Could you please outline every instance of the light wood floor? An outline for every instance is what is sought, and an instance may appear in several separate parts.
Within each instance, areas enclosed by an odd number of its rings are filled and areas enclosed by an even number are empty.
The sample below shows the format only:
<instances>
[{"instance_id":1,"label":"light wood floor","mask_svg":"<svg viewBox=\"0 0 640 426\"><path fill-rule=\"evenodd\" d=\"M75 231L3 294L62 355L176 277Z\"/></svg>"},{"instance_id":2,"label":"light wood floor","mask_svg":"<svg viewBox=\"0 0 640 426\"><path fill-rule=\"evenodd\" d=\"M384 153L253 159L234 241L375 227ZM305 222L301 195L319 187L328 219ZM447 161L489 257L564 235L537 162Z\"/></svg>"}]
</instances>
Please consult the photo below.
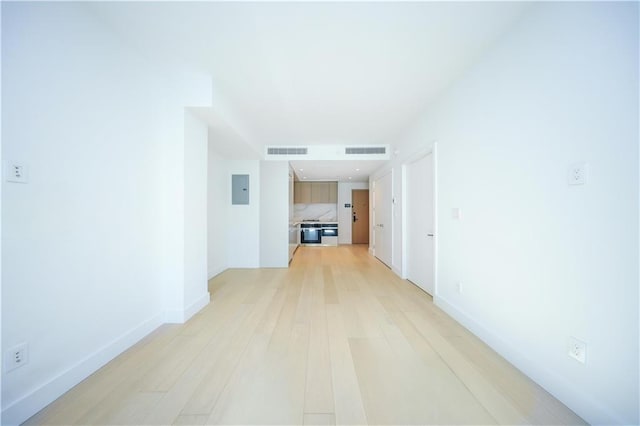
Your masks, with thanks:
<instances>
[{"instance_id":1,"label":"light wood floor","mask_svg":"<svg viewBox=\"0 0 640 426\"><path fill-rule=\"evenodd\" d=\"M306 247L299 249L289 269L229 270L210 281L212 303L184 325L164 325L29 420L29 424L376 424L583 424L581 419L433 305L431 298L407 281L402 280L368 254L365 246L343 246L336 248Z\"/></svg>"}]
</instances>

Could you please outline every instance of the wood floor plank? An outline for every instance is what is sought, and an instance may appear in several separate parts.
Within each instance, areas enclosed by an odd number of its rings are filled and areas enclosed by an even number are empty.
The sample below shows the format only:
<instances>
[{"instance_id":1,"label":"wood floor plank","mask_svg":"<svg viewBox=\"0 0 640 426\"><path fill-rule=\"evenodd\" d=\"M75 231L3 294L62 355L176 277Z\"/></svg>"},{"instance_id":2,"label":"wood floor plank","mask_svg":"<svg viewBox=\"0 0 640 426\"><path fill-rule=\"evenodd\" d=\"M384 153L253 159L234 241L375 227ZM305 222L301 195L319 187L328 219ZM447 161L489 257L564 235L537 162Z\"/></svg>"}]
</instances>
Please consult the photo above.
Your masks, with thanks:
<instances>
[{"instance_id":1,"label":"wood floor plank","mask_svg":"<svg viewBox=\"0 0 640 426\"><path fill-rule=\"evenodd\" d=\"M318 276L312 283L311 328L308 355L308 364L306 378L304 413L333 413L334 409L331 375L331 365L329 351L329 340L328 336L324 287L322 278ZM327 275L327 267L323 267L322 272L325 279Z\"/></svg>"},{"instance_id":2,"label":"wood floor plank","mask_svg":"<svg viewBox=\"0 0 640 426\"><path fill-rule=\"evenodd\" d=\"M93 419L90 421L81 420L79 424L125 425L139 424L143 424L148 411L160 401L165 394L161 392L138 392L131 394L127 394L126 397L120 400L114 405L99 405L96 409L92 410ZM96 416L97 412L100 415Z\"/></svg>"},{"instance_id":3,"label":"wood floor plank","mask_svg":"<svg viewBox=\"0 0 640 426\"><path fill-rule=\"evenodd\" d=\"M209 415L215 406L227 383L238 364L240 358L256 330L264 317L265 313L272 304L278 289L269 289L255 305L244 305L249 307L247 316L243 318L236 330L228 330L233 333L223 340L218 353L210 359L215 366L205 377L193 393L192 397L186 402L181 414L188 415Z\"/></svg>"},{"instance_id":4,"label":"wood floor plank","mask_svg":"<svg viewBox=\"0 0 640 426\"><path fill-rule=\"evenodd\" d=\"M448 339L458 352L467 358L487 381L491 381L520 412L524 413L530 423L546 425L551 424L583 424L582 419L566 407L541 387L533 382L513 366L474 336L468 336L467 338L459 337L452 337Z\"/></svg>"},{"instance_id":5,"label":"wood floor plank","mask_svg":"<svg viewBox=\"0 0 640 426\"><path fill-rule=\"evenodd\" d=\"M529 423L525 415L512 405L506 397L498 391L494 385L483 377L464 356L457 351L434 327L429 321L424 321L420 314L415 312L404 313L420 333L425 337L455 374L500 424L525 424Z\"/></svg>"},{"instance_id":6,"label":"wood floor plank","mask_svg":"<svg viewBox=\"0 0 640 426\"><path fill-rule=\"evenodd\" d=\"M304 319L309 313L302 314L299 309L300 301L312 298L307 276L303 282L292 282L288 288L274 328L265 332L255 333L247 349L242 355L239 363L212 410L208 422L214 424L243 423L298 424L302 422L304 398L304 377L309 335L309 323Z\"/></svg>"},{"instance_id":7,"label":"wood floor plank","mask_svg":"<svg viewBox=\"0 0 640 426\"><path fill-rule=\"evenodd\" d=\"M303 425L323 426L327 426L336 425L335 416L333 413L305 413L303 420Z\"/></svg>"},{"instance_id":8,"label":"wood floor plank","mask_svg":"<svg viewBox=\"0 0 640 426\"><path fill-rule=\"evenodd\" d=\"M26 422L27 425L36 424L59 424L63 425L76 424L85 420L80 420L93 411L107 398L119 393L120 388L128 388L131 380L141 376L157 362L156 357L168 351L180 331L180 327L176 325L165 325L153 332L148 339L144 339L76 386Z\"/></svg>"},{"instance_id":9,"label":"wood floor plank","mask_svg":"<svg viewBox=\"0 0 640 426\"><path fill-rule=\"evenodd\" d=\"M342 310L336 305L327 305L326 310L327 319L332 380L334 399L336 424L362 425L368 423L359 386L342 314Z\"/></svg>"},{"instance_id":10,"label":"wood floor plank","mask_svg":"<svg viewBox=\"0 0 640 426\"><path fill-rule=\"evenodd\" d=\"M330 304L334 304L339 303L339 299L337 291L335 285L335 281L333 275L333 269L329 266L323 266L323 279L324 299L325 303Z\"/></svg>"},{"instance_id":11,"label":"wood floor plank","mask_svg":"<svg viewBox=\"0 0 640 426\"><path fill-rule=\"evenodd\" d=\"M392 363L391 351L384 338L349 338L350 349L353 359L367 419L370 424L386 425L391 424L413 424L407 409L406 401L398 390L400 383L397 374L397 364ZM424 419L428 424L430 419Z\"/></svg>"},{"instance_id":12,"label":"wood floor plank","mask_svg":"<svg viewBox=\"0 0 640 426\"><path fill-rule=\"evenodd\" d=\"M208 415L179 415L172 424L179 426L196 426L205 425L208 419Z\"/></svg>"},{"instance_id":13,"label":"wood floor plank","mask_svg":"<svg viewBox=\"0 0 640 426\"><path fill-rule=\"evenodd\" d=\"M415 329L406 318L403 313L397 312L391 315L392 322L385 329L385 335L391 349L399 364L410 369L413 375L412 379L416 380L417 392L422 395L429 395L422 407L431 409L432 422L439 424L443 423L466 424L493 424L497 422L476 397L454 373L440 356Z\"/></svg>"},{"instance_id":14,"label":"wood floor plank","mask_svg":"<svg viewBox=\"0 0 640 426\"><path fill-rule=\"evenodd\" d=\"M211 414L208 420L208 424L301 424L303 420L304 389L309 333L309 325L295 325L291 330L283 358L280 348L268 347L268 336L256 335L253 340Z\"/></svg>"},{"instance_id":15,"label":"wood floor plank","mask_svg":"<svg viewBox=\"0 0 640 426\"><path fill-rule=\"evenodd\" d=\"M201 424L351 424L584 424L583 420L520 372L432 303L433 299L410 282L401 279L367 252L367 246L342 246L330 248L300 247L288 269L229 269L209 281L211 303L185 324L162 326L27 421L27 425L52 424L70 425Z\"/></svg>"},{"instance_id":16,"label":"wood floor plank","mask_svg":"<svg viewBox=\"0 0 640 426\"><path fill-rule=\"evenodd\" d=\"M218 359L227 348L224 343L229 341L238 330L237 325L243 323L237 319L248 317L249 305L240 305L235 316L231 318L231 326L218 329L210 338L208 343L170 389L164 393L144 419L145 424L163 425L172 423L181 413L186 405L191 399L194 393L202 383L209 376L216 366L213 360Z\"/></svg>"}]
</instances>

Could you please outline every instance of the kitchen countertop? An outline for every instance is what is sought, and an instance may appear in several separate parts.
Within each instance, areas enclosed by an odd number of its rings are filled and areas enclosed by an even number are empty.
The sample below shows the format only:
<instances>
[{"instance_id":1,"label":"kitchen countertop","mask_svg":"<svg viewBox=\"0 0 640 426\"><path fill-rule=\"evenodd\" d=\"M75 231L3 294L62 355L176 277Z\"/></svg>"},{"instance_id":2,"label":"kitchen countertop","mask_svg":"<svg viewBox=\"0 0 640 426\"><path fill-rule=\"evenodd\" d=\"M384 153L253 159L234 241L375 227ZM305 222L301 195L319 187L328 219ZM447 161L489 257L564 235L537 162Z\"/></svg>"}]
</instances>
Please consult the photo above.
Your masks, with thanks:
<instances>
[{"instance_id":1,"label":"kitchen countertop","mask_svg":"<svg viewBox=\"0 0 640 426\"><path fill-rule=\"evenodd\" d=\"M336 221L297 221L292 223L295 226L301 224L338 224L338 222Z\"/></svg>"}]
</instances>

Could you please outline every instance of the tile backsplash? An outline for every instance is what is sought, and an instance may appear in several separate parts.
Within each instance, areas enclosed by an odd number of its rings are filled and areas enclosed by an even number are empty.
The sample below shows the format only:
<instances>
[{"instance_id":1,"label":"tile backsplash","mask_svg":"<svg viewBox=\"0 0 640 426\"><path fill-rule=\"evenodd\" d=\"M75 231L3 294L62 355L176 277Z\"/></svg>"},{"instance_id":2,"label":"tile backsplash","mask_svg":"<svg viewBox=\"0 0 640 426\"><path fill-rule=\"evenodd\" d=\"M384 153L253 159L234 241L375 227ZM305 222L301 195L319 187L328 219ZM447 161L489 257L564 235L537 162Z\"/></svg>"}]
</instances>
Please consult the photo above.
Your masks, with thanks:
<instances>
[{"instance_id":1,"label":"tile backsplash","mask_svg":"<svg viewBox=\"0 0 640 426\"><path fill-rule=\"evenodd\" d=\"M312 204L294 204L294 221L300 221L310 219L317 219L323 221L337 221L337 204L333 203L316 203Z\"/></svg>"}]
</instances>

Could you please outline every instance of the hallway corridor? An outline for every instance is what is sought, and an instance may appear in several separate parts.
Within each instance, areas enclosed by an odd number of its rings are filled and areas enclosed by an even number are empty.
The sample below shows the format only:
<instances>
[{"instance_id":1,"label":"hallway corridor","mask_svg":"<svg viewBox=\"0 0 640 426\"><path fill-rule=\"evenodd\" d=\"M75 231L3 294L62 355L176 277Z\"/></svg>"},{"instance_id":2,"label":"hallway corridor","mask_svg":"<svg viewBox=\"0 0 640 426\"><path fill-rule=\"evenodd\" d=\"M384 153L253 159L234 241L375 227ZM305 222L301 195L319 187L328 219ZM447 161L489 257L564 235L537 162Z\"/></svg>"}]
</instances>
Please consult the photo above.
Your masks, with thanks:
<instances>
[{"instance_id":1,"label":"hallway corridor","mask_svg":"<svg viewBox=\"0 0 640 426\"><path fill-rule=\"evenodd\" d=\"M400 279L368 253L366 246L300 247L289 269L229 269L209 282L212 303L184 325L164 325L30 419L27 424L391 424L583 424L581 419L437 308L429 296L408 282Z\"/></svg>"}]
</instances>

